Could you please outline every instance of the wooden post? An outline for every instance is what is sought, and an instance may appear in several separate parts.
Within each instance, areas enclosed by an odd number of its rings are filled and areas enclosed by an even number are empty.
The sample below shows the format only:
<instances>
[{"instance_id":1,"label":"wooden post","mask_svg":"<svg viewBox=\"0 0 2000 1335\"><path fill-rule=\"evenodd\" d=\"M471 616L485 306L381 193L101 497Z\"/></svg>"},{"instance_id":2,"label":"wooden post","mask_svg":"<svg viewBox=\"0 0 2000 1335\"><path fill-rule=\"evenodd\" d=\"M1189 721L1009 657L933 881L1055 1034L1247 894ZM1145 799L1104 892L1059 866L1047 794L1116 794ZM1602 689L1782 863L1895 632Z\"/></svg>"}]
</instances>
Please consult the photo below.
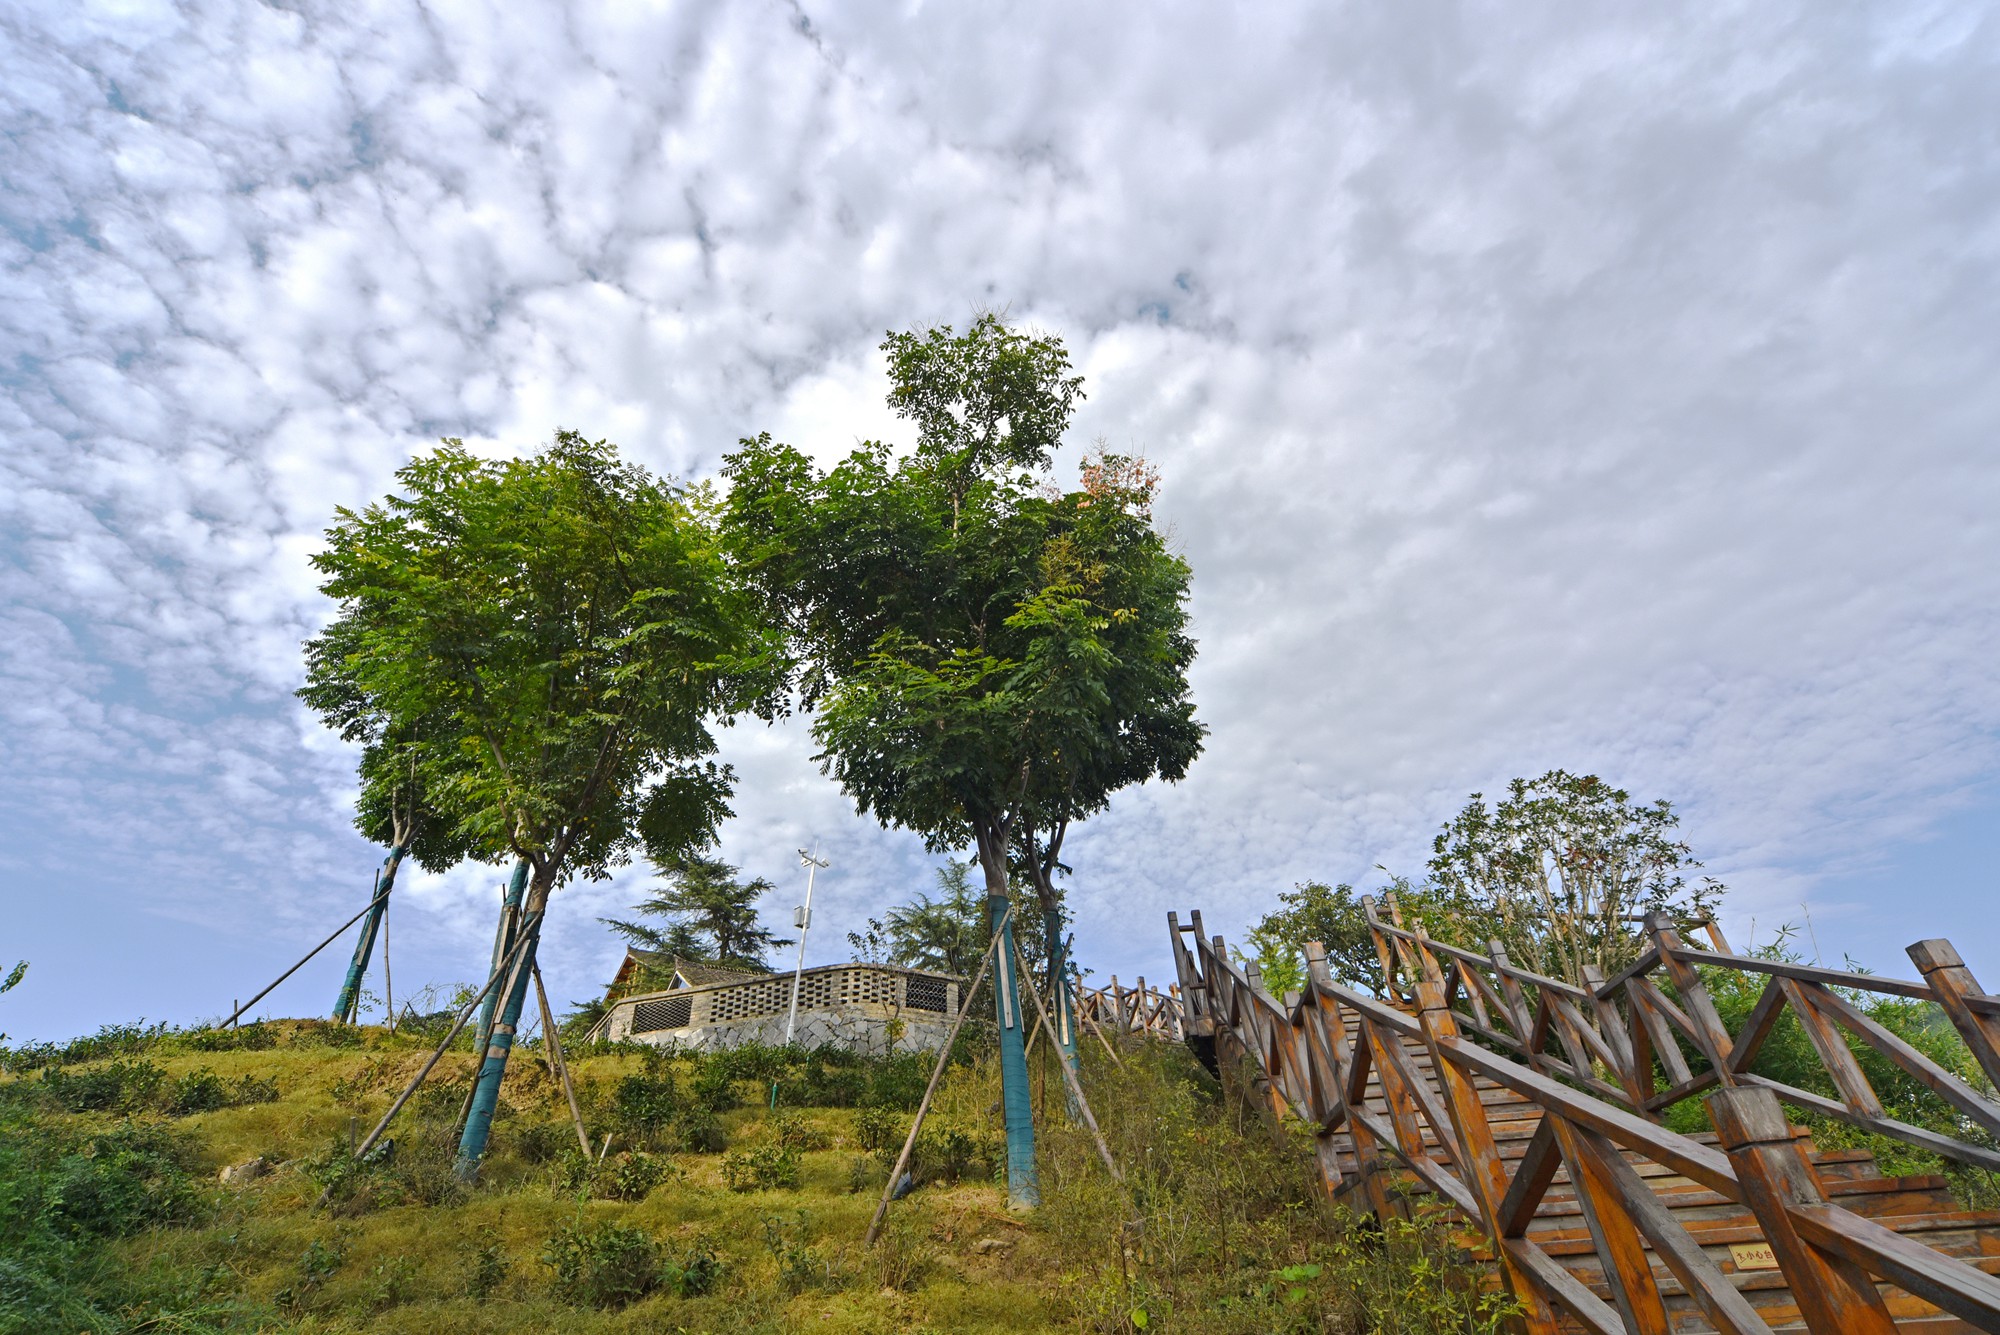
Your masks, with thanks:
<instances>
[{"instance_id":1,"label":"wooden post","mask_svg":"<svg viewBox=\"0 0 2000 1335\"><path fill-rule=\"evenodd\" d=\"M1734 1086L1736 1073L1731 1064L1733 1042L1694 966L1676 956L1673 952L1685 948L1663 912L1647 914L1646 928L1659 950L1662 963L1680 994L1684 1009L1697 1029L1697 1041L1724 1086Z\"/></svg>"},{"instance_id":2,"label":"wooden post","mask_svg":"<svg viewBox=\"0 0 2000 1335\"><path fill-rule=\"evenodd\" d=\"M1972 1008L1973 1002L1987 1000L1987 996L1948 939L1925 939L1906 948L1939 1004L1958 1031L1989 1080L2000 1086L2000 1019Z\"/></svg>"},{"instance_id":3,"label":"wooden post","mask_svg":"<svg viewBox=\"0 0 2000 1335\"><path fill-rule=\"evenodd\" d=\"M1818 1335L1892 1335L1895 1328L1871 1277L1859 1265L1813 1246L1799 1235L1791 1215L1794 1208L1826 1205L1817 1174L1794 1138L1776 1094L1766 1089L1737 1086L1719 1089L1704 1100L1716 1133L1736 1172L1744 1202L1755 1215L1776 1256L1809 1330Z\"/></svg>"}]
</instances>

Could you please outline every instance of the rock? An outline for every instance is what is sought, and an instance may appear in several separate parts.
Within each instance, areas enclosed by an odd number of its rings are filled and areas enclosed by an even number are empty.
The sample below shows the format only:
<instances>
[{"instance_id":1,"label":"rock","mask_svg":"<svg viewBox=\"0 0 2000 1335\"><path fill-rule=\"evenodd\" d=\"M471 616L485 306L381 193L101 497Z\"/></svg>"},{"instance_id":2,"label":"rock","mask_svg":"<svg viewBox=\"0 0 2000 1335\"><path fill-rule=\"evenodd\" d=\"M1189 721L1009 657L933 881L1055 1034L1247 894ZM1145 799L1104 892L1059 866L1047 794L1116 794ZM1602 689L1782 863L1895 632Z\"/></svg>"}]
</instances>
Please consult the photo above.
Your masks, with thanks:
<instances>
[{"instance_id":1,"label":"rock","mask_svg":"<svg viewBox=\"0 0 2000 1335\"><path fill-rule=\"evenodd\" d=\"M1011 1240L1000 1238L985 1238L977 1241L973 1244L971 1249L975 1254L987 1255L1006 1252L1011 1249L1014 1244Z\"/></svg>"},{"instance_id":2,"label":"rock","mask_svg":"<svg viewBox=\"0 0 2000 1335\"><path fill-rule=\"evenodd\" d=\"M257 1156L239 1164L226 1166L219 1171L219 1179L222 1184L234 1186L246 1184L270 1172L270 1165L263 1156Z\"/></svg>"}]
</instances>

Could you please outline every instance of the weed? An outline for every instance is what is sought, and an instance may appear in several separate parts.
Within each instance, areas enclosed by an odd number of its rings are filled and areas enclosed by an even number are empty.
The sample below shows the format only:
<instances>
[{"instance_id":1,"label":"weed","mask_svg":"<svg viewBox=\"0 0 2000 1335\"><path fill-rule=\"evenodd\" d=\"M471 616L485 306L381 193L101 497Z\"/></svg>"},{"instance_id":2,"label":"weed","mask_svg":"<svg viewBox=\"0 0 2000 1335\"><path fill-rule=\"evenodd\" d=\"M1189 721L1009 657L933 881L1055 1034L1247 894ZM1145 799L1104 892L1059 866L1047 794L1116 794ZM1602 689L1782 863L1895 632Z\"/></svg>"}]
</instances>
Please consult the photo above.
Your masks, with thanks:
<instances>
[{"instance_id":1,"label":"weed","mask_svg":"<svg viewBox=\"0 0 2000 1335\"><path fill-rule=\"evenodd\" d=\"M275 1304L288 1315L297 1316L304 1312L327 1281L337 1274L345 1260L345 1247L337 1241L330 1245L325 1240L315 1239L297 1261L295 1281L278 1291L274 1297Z\"/></svg>"},{"instance_id":2,"label":"weed","mask_svg":"<svg viewBox=\"0 0 2000 1335\"><path fill-rule=\"evenodd\" d=\"M502 1245L488 1233L471 1251L465 1288L467 1296L479 1300L487 1299L495 1294L508 1277L511 1267Z\"/></svg>"},{"instance_id":3,"label":"weed","mask_svg":"<svg viewBox=\"0 0 2000 1335\"><path fill-rule=\"evenodd\" d=\"M791 1216L773 1214L763 1218L766 1249L777 1263L780 1288L789 1295L805 1292L839 1287L832 1263L818 1251L808 1245L810 1218L804 1211Z\"/></svg>"}]
</instances>

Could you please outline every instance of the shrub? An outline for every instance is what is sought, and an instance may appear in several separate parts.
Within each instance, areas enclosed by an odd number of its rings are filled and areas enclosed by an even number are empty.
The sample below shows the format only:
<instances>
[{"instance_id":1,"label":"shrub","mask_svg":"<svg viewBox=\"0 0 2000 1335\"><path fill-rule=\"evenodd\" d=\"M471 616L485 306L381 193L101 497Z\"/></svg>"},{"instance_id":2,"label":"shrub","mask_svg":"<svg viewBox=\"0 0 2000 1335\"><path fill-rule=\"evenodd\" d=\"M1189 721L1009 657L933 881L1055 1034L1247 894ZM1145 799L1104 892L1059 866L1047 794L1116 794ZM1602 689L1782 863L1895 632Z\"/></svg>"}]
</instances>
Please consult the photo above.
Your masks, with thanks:
<instances>
[{"instance_id":1,"label":"shrub","mask_svg":"<svg viewBox=\"0 0 2000 1335\"><path fill-rule=\"evenodd\" d=\"M624 1307L661 1287L664 1267L660 1249L652 1237L641 1229L605 1222L588 1229L579 1224L568 1225L550 1238L541 1259L553 1271L552 1292L561 1302L605 1308Z\"/></svg>"},{"instance_id":2,"label":"shrub","mask_svg":"<svg viewBox=\"0 0 2000 1335\"><path fill-rule=\"evenodd\" d=\"M252 1051L266 1050L276 1046L277 1039L271 1028L260 1020L237 1028L208 1027L190 1031L179 1037L179 1044L189 1050L203 1052Z\"/></svg>"},{"instance_id":3,"label":"shrub","mask_svg":"<svg viewBox=\"0 0 2000 1335\"><path fill-rule=\"evenodd\" d=\"M802 1152L823 1150L829 1147L830 1137L824 1129L806 1121L796 1110L780 1109L773 1116L771 1124L777 1144L783 1148Z\"/></svg>"},{"instance_id":4,"label":"shrub","mask_svg":"<svg viewBox=\"0 0 2000 1335\"><path fill-rule=\"evenodd\" d=\"M187 1172L194 1156L188 1142L162 1127L130 1124L91 1139L82 1149L58 1159L47 1185L41 1213L56 1232L73 1238L129 1236L151 1226L186 1222L196 1215L201 1201Z\"/></svg>"},{"instance_id":5,"label":"shrub","mask_svg":"<svg viewBox=\"0 0 2000 1335\"><path fill-rule=\"evenodd\" d=\"M808 1245L809 1215L800 1211L796 1216L771 1215L764 1218L765 1244L778 1266L780 1287L788 1294L795 1295L807 1291L837 1287L838 1281L830 1260Z\"/></svg>"},{"instance_id":6,"label":"shrub","mask_svg":"<svg viewBox=\"0 0 2000 1335\"><path fill-rule=\"evenodd\" d=\"M893 1148L899 1149L906 1132L900 1128L898 1119L886 1108L872 1105L860 1108L856 1113L855 1126L856 1143L864 1152L877 1153Z\"/></svg>"},{"instance_id":7,"label":"shrub","mask_svg":"<svg viewBox=\"0 0 2000 1335\"><path fill-rule=\"evenodd\" d=\"M709 1154L719 1153L727 1148L727 1136L717 1115L710 1109L696 1105L686 1105L675 1121L676 1138L684 1152Z\"/></svg>"},{"instance_id":8,"label":"shrub","mask_svg":"<svg viewBox=\"0 0 2000 1335\"><path fill-rule=\"evenodd\" d=\"M1004 1141L993 1133L972 1131L943 1121L927 1120L918 1135L911 1158L910 1171L918 1182L956 1182L968 1177L979 1178L991 1176L1004 1157ZM893 1160L893 1152L885 1147L882 1157Z\"/></svg>"},{"instance_id":9,"label":"shrub","mask_svg":"<svg viewBox=\"0 0 2000 1335\"><path fill-rule=\"evenodd\" d=\"M316 1238L300 1257L297 1266L297 1278L274 1295L274 1300L280 1310L293 1317L302 1313L326 1282L338 1272L345 1260L344 1246L337 1241L331 1244Z\"/></svg>"},{"instance_id":10,"label":"shrub","mask_svg":"<svg viewBox=\"0 0 2000 1335\"><path fill-rule=\"evenodd\" d=\"M40 1086L42 1097L55 1107L66 1112L104 1111L133 1111L151 1104L165 1077L164 1069L148 1061L119 1059L101 1067L73 1073L58 1065L45 1070Z\"/></svg>"},{"instance_id":11,"label":"shrub","mask_svg":"<svg viewBox=\"0 0 2000 1335\"><path fill-rule=\"evenodd\" d=\"M290 1038L290 1046L302 1048L319 1047L349 1049L361 1047L365 1041L365 1035L360 1027L327 1020L306 1020L297 1022Z\"/></svg>"},{"instance_id":12,"label":"shrub","mask_svg":"<svg viewBox=\"0 0 2000 1335\"><path fill-rule=\"evenodd\" d=\"M600 1177L600 1186L604 1194L618 1200L633 1201L643 1200L652 1190L667 1181L681 1177L680 1169L670 1161L647 1153L634 1151L620 1154Z\"/></svg>"},{"instance_id":13,"label":"shrub","mask_svg":"<svg viewBox=\"0 0 2000 1335\"><path fill-rule=\"evenodd\" d=\"M510 1265L502 1245L489 1233L471 1250L465 1288L467 1296L477 1300L490 1299L506 1280L510 1270Z\"/></svg>"},{"instance_id":14,"label":"shrub","mask_svg":"<svg viewBox=\"0 0 2000 1335\"><path fill-rule=\"evenodd\" d=\"M183 1116L247 1104L274 1101L278 1096L275 1081L246 1076L235 1082L226 1081L210 1069L204 1067L184 1074L166 1087L160 1102L162 1110L173 1116Z\"/></svg>"},{"instance_id":15,"label":"shrub","mask_svg":"<svg viewBox=\"0 0 2000 1335\"><path fill-rule=\"evenodd\" d=\"M655 1146L681 1110L676 1082L670 1068L660 1063L657 1070L624 1076L617 1084L612 1097L611 1112L615 1127L624 1137L646 1146Z\"/></svg>"},{"instance_id":16,"label":"shrub","mask_svg":"<svg viewBox=\"0 0 2000 1335\"><path fill-rule=\"evenodd\" d=\"M565 1151L576 1152L576 1138L572 1127L568 1123L548 1122L533 1124L518 1128L514 1132L513 1143L522 1160L530 1164L546 1164L559 1158Z\"/></svg>"},{"instance_id":17,"label":"shrub","mask_svg":"<svg viewBox=\"0 0 2000 1335\"><path fill-rule=\"evenodd\" d=\"M668 1291L681 1298L697 1298L712 1292L726 1270L712 1243L706 1236L697 1234L684 1249L663 1264L662 1283Z\"/></svg>"},{"instance_id":18,"label":"shrub","mask_svg":"<svg viewBox=\"0 0 2000 1335\"><path fill-rule=\"evenodd\" d=\"M722 1164L722 1173L728 1189L738 1192L779 1189L798 1189L802 1182L801 1168L797 1151L780 1146L763 1146L746 1153L732 1152L726 1155Z\"/></svg>"}]
</instances>

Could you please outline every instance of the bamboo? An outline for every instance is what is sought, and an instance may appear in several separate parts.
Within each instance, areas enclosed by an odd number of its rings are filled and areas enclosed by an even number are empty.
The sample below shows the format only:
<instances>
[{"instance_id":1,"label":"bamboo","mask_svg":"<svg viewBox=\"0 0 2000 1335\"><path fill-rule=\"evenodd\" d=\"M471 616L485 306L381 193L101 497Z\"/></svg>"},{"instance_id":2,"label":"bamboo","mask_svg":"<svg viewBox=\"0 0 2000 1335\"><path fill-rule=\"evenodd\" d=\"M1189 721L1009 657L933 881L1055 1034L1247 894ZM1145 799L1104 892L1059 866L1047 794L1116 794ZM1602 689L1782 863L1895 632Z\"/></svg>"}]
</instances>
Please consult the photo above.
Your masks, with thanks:
<instances>
[{"instance_id":1,"label":"bamboo","mask_svg":"<svg viewBox=\"0 0 2000 1335\"><path fill-rule=\"evenodd\" d=\"M238 1018L356 923L388 897L388 892L384 891L272 982L248 1001L236 1007L230 1016L217 1027L233 1026Z\"/></svg>"},{"instance_id":2,"label":"bamboo","mask_svg":"<svg viewBox=\"0 0 2000 1335\"><path fill-rule=\"evenodd\" d=\"M952 1047L970 1007L962 1004L947 1035L906 1139L864 1237L864 1247L872 1249L896 1186L906 1168L923 1121L950 1057ZM966 995L976 992L986 973L1001 937L1001 931L1011 919L1011 904L1002 915L1000 926L994 932Z\"/></svg>"}]
</instances>

